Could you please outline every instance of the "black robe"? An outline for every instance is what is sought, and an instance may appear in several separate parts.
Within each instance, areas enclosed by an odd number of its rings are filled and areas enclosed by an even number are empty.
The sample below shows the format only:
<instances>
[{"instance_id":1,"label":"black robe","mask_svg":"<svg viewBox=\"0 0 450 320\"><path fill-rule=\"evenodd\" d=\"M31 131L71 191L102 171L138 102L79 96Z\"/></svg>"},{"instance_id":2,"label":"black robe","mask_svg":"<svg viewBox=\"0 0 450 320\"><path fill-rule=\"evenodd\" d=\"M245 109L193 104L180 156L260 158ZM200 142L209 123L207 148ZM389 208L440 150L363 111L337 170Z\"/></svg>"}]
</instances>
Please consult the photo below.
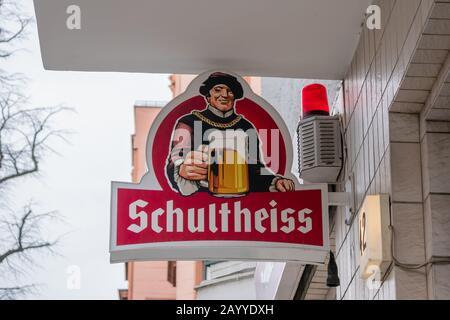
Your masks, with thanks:
<instances>
[{"instance_id":1,"label":"black robe","mask_svg":"<svg viewBox=\"0 0 450 320\"><path fill-rule=\"evenodd\" d=\"M190 151L199 150L199 142L194 141L194 121L202 121L202 128L201 137L203 138L205 131L213 129L222 131L231 130L242 130L245 132L250 129L257 131L251 123L242 117L239 121L229 128L223 129L219 128L201 120L196 114L192 113L179 119L174 130L180 129L187 130L184 132L190 132L190 142L179 138L176 142L176 137L172 137L171 150L167 161L166 172L171 185L175 190L180 191L174 176L175 165L174 161L180 159ZM257 159L248 165L249 169L249 192L268 192L271 185L276 176L271 174L271 170L267 168L261 159L259 137L257 140ZM231 123L239 117L234 111L231 115L225 118L218 116L207 108L199 113L206 118L216 123L225 124ZM208 189L199 185L198 192L203 192L208 191ZM201 144L208 145L208 141L201 141ZM265 174L261 174L262 168L266 168Z\"/></svg>"}]
</instances>

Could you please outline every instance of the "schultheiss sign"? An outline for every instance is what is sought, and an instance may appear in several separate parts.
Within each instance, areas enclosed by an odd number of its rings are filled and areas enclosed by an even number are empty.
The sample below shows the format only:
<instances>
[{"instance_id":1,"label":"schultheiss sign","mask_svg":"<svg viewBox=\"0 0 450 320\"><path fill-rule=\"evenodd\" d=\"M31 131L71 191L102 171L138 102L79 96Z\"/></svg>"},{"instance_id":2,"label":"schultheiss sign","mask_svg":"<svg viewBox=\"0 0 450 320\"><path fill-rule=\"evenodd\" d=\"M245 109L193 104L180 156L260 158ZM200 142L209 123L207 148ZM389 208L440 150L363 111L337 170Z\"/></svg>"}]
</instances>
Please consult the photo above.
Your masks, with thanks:
<instances>
[{"instance_id":1,"label":"schultheiss sign","mask_svg":"<svg viewBox=\"0 0 450 320\"><path fill-rule=\"evenodd\" d=\"M301 185L292 172L292 143L289 132L277 111L263 99L254 93L242 78L229 72L207 72L194 79L185 92L164 107L152 125L147 140L147 161L148 171L139 184L112 182L110 251L112 262L147 260L226 260L293 261L322 264L329 250L327 185Z\"/></svg>"}]
</instances>

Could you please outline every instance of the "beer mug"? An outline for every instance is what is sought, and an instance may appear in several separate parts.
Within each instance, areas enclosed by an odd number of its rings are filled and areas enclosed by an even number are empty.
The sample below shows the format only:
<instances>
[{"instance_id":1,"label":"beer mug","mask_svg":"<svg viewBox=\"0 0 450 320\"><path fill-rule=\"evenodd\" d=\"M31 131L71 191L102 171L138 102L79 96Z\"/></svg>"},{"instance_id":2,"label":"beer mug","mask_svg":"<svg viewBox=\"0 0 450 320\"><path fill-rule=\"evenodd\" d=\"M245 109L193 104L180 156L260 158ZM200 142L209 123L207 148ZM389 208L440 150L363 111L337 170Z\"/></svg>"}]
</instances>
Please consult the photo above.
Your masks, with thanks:
<instances>
[{"instance_id":1,"label":"beer mug","mask_svg":"<svg viewBox=\"0 0 450 320\"><path fill-rule=\"evenodd\" d=\"M220 197L237 197L245 195L249 190L249 171L247 159L248 139L245 134L239 133L230 136L229 132L225 138L216 135L209 145L208 152L208 190L214 195Z\"/></svg>"}]
</instances>

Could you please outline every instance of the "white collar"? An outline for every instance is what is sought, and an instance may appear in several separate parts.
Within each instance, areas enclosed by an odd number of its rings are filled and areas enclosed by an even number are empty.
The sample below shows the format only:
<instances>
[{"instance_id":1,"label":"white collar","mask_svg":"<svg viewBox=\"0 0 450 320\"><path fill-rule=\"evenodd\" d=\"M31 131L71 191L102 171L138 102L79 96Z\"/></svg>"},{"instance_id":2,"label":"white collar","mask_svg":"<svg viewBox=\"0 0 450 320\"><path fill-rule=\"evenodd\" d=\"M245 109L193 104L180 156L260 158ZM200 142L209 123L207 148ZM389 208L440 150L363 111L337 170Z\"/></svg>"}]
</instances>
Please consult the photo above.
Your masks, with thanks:
<instances>
[{"instance_id":1,"label":"white collar","mask_svg":"<svg viewBox=\"0 0 450 320\"><path fill-rule=\"evenodd\" d=\"M221 118L227 118L234 114L234 108L226 112L225 113L210 105L208 105L208 111L209 109L212 113Z\"/></svg>"}]
</instances>

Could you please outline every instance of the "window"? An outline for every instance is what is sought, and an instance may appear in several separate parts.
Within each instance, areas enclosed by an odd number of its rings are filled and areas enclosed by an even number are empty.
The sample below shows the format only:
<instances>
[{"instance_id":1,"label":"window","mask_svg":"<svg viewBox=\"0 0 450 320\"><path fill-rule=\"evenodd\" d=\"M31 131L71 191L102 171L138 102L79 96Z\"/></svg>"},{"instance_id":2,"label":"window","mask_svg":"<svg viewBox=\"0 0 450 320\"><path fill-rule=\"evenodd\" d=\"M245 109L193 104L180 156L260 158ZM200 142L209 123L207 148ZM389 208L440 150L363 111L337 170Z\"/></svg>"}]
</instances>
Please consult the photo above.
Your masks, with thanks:
<instances>
[{"instance_id":1,"label":"window","mask_svg":"<svg viewBox=\"0 0 450 320\"><path fill-rule=\"evenodd\" d=\"M171 283L173 287L176 287L176 261L168 261L168 269L167 280Z\"/></svg>"}]
</instances>

